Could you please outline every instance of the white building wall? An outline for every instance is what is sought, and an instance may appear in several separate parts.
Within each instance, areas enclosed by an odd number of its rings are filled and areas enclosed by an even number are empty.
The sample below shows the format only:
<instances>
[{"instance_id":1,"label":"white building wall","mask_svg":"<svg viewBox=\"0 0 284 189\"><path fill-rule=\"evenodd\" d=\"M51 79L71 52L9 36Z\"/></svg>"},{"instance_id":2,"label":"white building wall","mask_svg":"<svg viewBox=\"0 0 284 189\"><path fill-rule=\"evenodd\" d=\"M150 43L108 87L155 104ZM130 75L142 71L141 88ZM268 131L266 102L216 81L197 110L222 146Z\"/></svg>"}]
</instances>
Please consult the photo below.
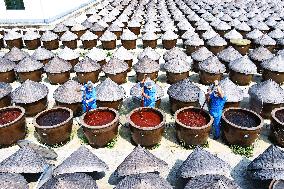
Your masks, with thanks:
<instances>
[{"instance_id":1,"label":"white building wall","mask_svg":"<svg viewBox=\"0 0 284 189\"><path fill-rule=\"evenodd\" d=\"M5 4L4 0L0 0L0 23L4 24L7 23L29 23L33 24L38 23L48 23L53 21L77 9L96 1L97 0L24 0L25 10L6 10Z\"/></svg>"}]
</instances>

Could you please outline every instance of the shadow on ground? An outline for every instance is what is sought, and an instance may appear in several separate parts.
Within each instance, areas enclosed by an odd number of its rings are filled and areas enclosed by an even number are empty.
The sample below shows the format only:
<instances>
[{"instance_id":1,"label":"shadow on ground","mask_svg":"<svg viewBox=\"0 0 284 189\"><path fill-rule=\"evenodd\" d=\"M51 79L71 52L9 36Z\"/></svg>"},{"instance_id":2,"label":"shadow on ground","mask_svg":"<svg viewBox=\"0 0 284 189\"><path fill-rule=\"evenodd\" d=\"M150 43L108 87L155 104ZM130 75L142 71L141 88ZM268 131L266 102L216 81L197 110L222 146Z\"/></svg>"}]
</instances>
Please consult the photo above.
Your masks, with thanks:
<instances>
[{"instance_id":1,"label":"shadow on ground","mask_svg":"<svg viewBox=\"0 0 284 189\"><path fill-rule=\"evenodd\" d=\"M252 161L248 160L250 159L244 158L232 169L231 174L233 178L238 185L243 186L243 188L250 189L267 189L269 185L270 182L257 180L253 180L250 176L246 169L250 162Z\"/></svg>"},{"instance_id":2,"label":"shadow on ground","mask_svg":"<svg viewBox=\"0 0 284 189\"><path fill-rule=\"evenodd\" d=\"M181 189L184 188L184 182L179 179L177 173L178 170L181 165L182 165L183 161L178 159L170 170L169 173L167 177L167 181L173 186L176 186L173 188L177 189Z\"/></svg>"}]
</instances>

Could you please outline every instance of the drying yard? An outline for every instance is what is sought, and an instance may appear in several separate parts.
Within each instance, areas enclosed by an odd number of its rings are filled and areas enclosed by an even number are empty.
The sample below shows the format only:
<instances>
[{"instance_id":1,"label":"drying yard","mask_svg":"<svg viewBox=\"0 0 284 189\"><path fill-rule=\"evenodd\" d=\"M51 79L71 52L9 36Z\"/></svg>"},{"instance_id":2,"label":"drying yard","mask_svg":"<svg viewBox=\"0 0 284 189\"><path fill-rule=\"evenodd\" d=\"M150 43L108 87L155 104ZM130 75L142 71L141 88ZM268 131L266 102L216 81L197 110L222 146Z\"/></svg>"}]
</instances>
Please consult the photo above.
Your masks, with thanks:
<instances>
[{"instance_id":1,"label":"drying yard","mask_svg":"<svg viewBox=\"0 0 284 189\"><path fill-rule=\"evenodd\" d=\"M2 26L0 38L0 105L4 108L12 104L24 107L26 111L26 135L19 138L52 148L58 155L57 160L46 160L56 167L83 145L108 165L104 176L96 181L97 187L103 189L114 188L118 183L115 171L136 146L132 138L128 117L134 109L140 106L139 87L137 83L145 73L156 81L160 103L158 108L163 112L165 123L161 141L148 151L168 164L165 169L158 172L175 189L184 188L179 178L180 167L194 149L185 148L177 138L174 112L186 105L177 105L173 107L173 100L200 107L204 104L206 91L215 79L220 80L220 84L228 99L228 106L237 106L255 111L260 123L245 122L245 128L253 129L253 124L260 125L259 135L253 143L253 152L250 158L233 153L230 145L221 138L215 141L210 133L204 149L227 163L229 170L224 175L235 182L242 189L260 189L268 188L267 183L258 179L252 179L246 167L272 144L278 145L277 150L284 146L284 128L280 129L276 137L271 128L271 107L278 108L284 106L284 33L284 1L264 1L253 0L249 1L165 0L160 1L150 0L124 0L120 1L102 0L48 25L32 26ZM95 73L91 77L97 89L98 106L115 107L117 103L122 102L118 108L118 135L104 147L94 148L89 145L83 130L79 104L82 100L80 89L90 71ZM49 145L42 141L46 134L39 134L35 127L35 116L46 109L50 109L65 104L75 104L72 128L67 140L54 145ZM0 172L9 172L1 162L19 150L16 140L7 146L4 138L0 139ZM282 163L274 175L277 181L284 178ZM2 130L4 124L0 108L0 137L9 135ZM279 125L283 125L283 109L276 115ZM13 102L1 105L1 99L10 95ZM28 183L29 188L34 189L38 182L34 180ZM283 150L277 161L284 162ZM267 174L274 171L273 162ZM239 117L249 117L240 111ZM271 135L279 139L272 142ZM50 122L58 118L54 114ZM223 188L238 188L228 185ZM144 161L146 170L150 166ZM34 75L21 74L34 72ZM147 189L147 184L140 186ZM135 94L134 86L138 87ZM265 179L271 181L274 177ZM203 109L208 110L207 104ZM230 120L237 120L232 116ZM15 157L14 161L21 161ZM10 86L3 85L8 82ZM67 119L61 114L63 120ZM59 135L65 133L61 130ZM16 78L12 77L16 72ZM208 160L204 157L204 163ZM171 73L173 78L169 79Z\"/></svg>"}]
</instances>

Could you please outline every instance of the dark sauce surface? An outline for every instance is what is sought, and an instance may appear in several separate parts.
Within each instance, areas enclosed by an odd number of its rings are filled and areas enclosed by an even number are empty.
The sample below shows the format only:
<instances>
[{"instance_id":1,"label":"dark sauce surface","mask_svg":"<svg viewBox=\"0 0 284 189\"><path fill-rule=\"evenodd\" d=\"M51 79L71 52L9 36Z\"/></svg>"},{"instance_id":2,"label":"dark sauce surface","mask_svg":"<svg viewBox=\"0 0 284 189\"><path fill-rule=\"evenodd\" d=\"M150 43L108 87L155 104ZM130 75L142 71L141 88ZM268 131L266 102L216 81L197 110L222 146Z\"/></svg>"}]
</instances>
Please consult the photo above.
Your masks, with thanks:
<instances>
[{"instance_id":1,"label":"dark sauce surface","mask_svg":"<svg viewBox=\"0 0 284 189\"><path fill-rule=\"evenodd\" d=\"M154 127L158 125L162 122L162 120L161 116L157 113L153 111L136 111L138 112L134 112L130 117L131 121L136 125L140 127Z\"/></svg>"},{"instance_id":2,"label":"dark sauce surface","mask_svg":"<svg viewBox=\"0 0 284 189\"><path fill-rule=\"evenodd\" d=\"M113 112L107 111L94 111L89 113L84 117L84 121L87 125L94 126L100 126L105 125L111 122L115 119L115 114Z\"/></svg>"},{"instance_id":3,"label":"dark sauce surface","mask_svg":"<svg viewBox=\"0 0 284 189\"><path fill-rule=\"evenodd\" d=\"M207 124L207 122L206 118L202 113L190 110L190 109L183 111L178 114L177 117L178 120L185 125L192 127L201 127Z\"/></svg>"},{"instance_id":4,"label":"dark sauce surface","mask_svg":"<svg viewBox=\"0 0 284 189\"><path fill-rule=\"evenodd\" d=\"M255 116L250 113L241 111L231 111L226 113L225 116L229 122L230 122L241 127L251 128L253 127L257 127L259 124L258 120Z\"/></svg>"},{"instance_id":5,"label":"dark sauce surface","mask_svg":"<svg viewBox=\"0 0 284 189\"><path fill-rule=\"evenodd\" d=\"M8 110L0 112L0 125L3 125L11 122L17 119L21 114L21 112L16 110Z\"/></svg>"},{"instance_id":6,"label":"dark sauce surface","mask_svg":"<svg viewBox=\"0 0 284 189\"><path fill-rule=\"evenodd\" d=\"M40 116L37 120L37 124L41 126L53 126L61 123L65 121L69 118L70 115L68 111L62 110L53 110L55 111L51 111L45 114Z\"/></svg>"},{"instance_id":7,"label":"dark sauce surface","mask_svg":"<svg viewBox=\"0 0 284 189\"><path fill-rule=\"evenodd\" d=\"M275 115L278 120L282 123L284 123L284 110L279 110L277 111L276 111Z\"/></svg>"}]
</instances>

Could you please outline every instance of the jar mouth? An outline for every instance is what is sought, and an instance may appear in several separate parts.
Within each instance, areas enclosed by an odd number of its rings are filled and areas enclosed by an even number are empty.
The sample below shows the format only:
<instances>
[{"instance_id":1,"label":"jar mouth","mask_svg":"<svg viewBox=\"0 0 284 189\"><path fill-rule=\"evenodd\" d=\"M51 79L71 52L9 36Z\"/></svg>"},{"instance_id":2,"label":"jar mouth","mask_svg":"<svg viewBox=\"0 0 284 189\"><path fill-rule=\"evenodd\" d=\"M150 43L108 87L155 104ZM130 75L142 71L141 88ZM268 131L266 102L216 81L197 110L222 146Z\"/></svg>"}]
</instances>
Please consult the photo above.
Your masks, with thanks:
<instances>
[{"instance_id":1,"label":"jar mouth","mask_svg":"<svg viewBox=\"0 0 284 189\"><path fill-rule=\"evenodd\" d=\"M6 123L2 125L0 125L0 128L2 128L6 127L15 123L21 119L22 119L25 114L25 109L19 106L7 106L9 107L0 108L0 112L6 111L9 110L7 111L11 110L15 110L20 112L20 114L17 118L10 122Z\"/></svg>"},{"instance_id":2,"label":"jar mouth","mask_svg":"<svg viewBox=\"0 0 284 189\"><path fill-rule=\"evenodd\" d=\"M43 129L47 129L59 127L67 123L71 120L73 119L73 111L71 109L64 107L54 107L56 108L49 109L41 112L36 115L33 120L33 123L36 128ZM52 125L41 125L39 122L40 119L43 118L44 115L48 115L53 116L52 113L58 113L60 112L64 112L68 114L68 117L63 121L58 121L60 122Z\"/></svg>"},{"instance_id":3,"label":"jar mouth","mask_svg":"<svg viewBox=\"0 0 284 189\"><path fill-rule=\"evenodd\" d=\"M255 112L251 110L243 108L234 107L230 107L225 109L222 114L222 119L227 123L228 123L234 127L244 130L256 130L262 128L264 124L263 118ZM232 122L227 119L227 115L225 115L229 112L239 112L246 113L246 115L248 115L256 120L257 120L257 125L253 127L247 127L239 125L236 124Z\"/></svg>"},{"instance_id":4,"label":"jar mouth","mask_svg":"<svg viewBox=\"0 0 284 189\"><path fill-rule=\"evenodd\" d=\"M182 126L186 128L195 129L197 130L202 129L209 127L213 124L213 118L206 110L202 110L199 108L192 106L188 106L190 107L185 107L180 109L175 112L174 116L175 122ZM206 118L207 123L204 125L199 127L195 127L189 126L181 122L178 118L178 115L182 112L187 110L192 110L194 112L201 112Z\"/></svg>"},{"instance_id":5,"label":"jar mouth","mask_svg":"<svg viewBox=\"0 0 284 189\"><path fill-rule=\"evenodd\" d=\"M147 107L141 107L137 108L133 110L128 114L127 118L127 122L132 126L138 129L143 130L153 130L158 129L164 126L166 121L166 118L164 112L163 113L160 109ZM149 111L154 113L160 116L161 119L159 124L156 125L151 127L145 127L139 126L135 123L132 121L131 117L134 113L138 112L142 112L140 111Z\"/></svg>"},{"instance_id":6,"label":"jar mouth","mask_svg":"<svg viewBox=\"0 0 284 189\"><path fill-rule=\"evenodd\" d=\"M279 107L281 108L275 108L271 113L272 117L275 121L281 125L283 125L284 127L284 122L281 122L276 115L277 112L280 111L284 111L284 107Z\"/></svg>"},{"instance_id":7,"label":"jar mouth","mask_svg":"<svg viewBox=\"0 0 284 189\"><path fill-rule=\"evenodd\" d=\"M111 108L104 107L100 107L98 108L85 113L81 116L79 120L80 120L80 125L83 125L81 126L87 128L92 129L99 129L108 127L112 125L117 122L118 122L119 118L119 114L115 109ZM86 115L97 111L97 112L100 111L107 111L113 113L115 116L112 121L103 125L97 125L99 126L95 125L96 126L88 125L85 121L85 117Z\"/></svg>"}]
</instances>

